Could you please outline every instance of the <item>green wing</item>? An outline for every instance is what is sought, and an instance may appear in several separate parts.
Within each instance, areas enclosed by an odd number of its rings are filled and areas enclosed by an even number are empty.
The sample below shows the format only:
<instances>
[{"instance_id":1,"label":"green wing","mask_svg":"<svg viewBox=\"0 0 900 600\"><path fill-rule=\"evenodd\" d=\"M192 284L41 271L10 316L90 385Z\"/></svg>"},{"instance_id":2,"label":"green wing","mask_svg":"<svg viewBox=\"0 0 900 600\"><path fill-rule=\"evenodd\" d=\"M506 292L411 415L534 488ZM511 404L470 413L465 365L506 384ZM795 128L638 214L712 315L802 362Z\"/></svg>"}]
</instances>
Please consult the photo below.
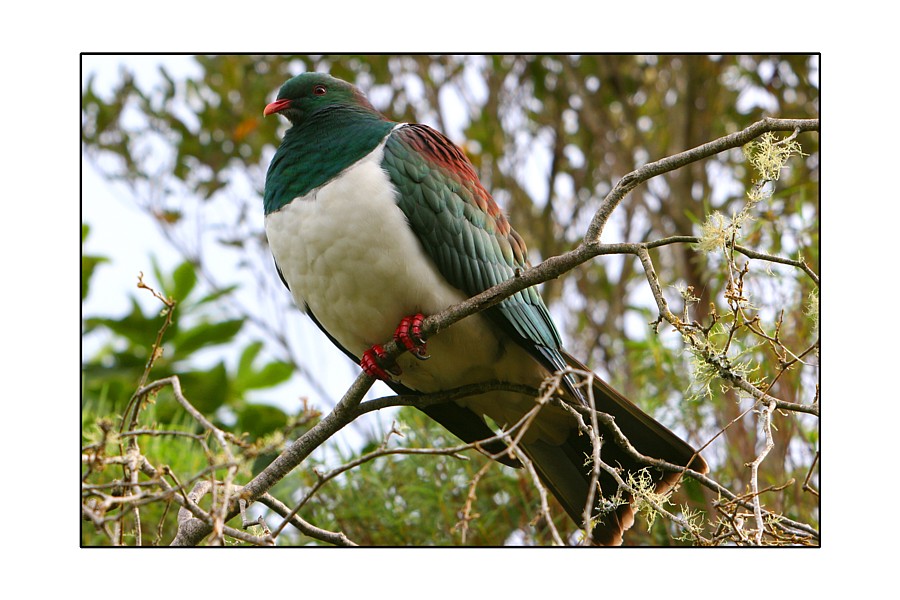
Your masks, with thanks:
<instances>
[{"instance_id":1,"label":"green wing","mask_svg":"<svg viewBox=\"0 0 900 600\"><path fill-rule=\"evenodd\" d=\"M424 248L448 282L470 297L514 276L516 269L527 267L525 244L479 181L473 167L461 150L443 135L427 126L415 124L402 126L391 133L385 144L383 166L399 193L398 204ZM530 287L512 296L486 312L490 317L552 370L564 367L566 363L559 352L560 337L537 290Z\"/></svg>"}]
</instances>

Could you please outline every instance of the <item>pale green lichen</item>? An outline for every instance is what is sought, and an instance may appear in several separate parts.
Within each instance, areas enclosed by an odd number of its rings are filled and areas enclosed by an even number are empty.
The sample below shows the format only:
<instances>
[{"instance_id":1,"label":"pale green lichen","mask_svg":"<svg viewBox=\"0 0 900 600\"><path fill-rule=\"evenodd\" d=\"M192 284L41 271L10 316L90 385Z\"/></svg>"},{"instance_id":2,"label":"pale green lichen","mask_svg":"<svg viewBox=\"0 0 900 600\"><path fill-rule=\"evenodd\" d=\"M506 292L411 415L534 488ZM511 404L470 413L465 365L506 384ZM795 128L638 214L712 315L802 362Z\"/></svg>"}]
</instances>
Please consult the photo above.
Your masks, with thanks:
<instances>
[{"instance_id":1,"label":"pale green lichen","mask_svg":"<svg viewBox=\"0 0 900 600\"><path fill-rule=\"evenodd\" d=\"M657 506L663 508L668 502L669 493L659 493L655 492L656 484L648 469L644 468L636 472L629 472L627 476L627 483L635 491L632 503L637 514L643 514L646 520L648 531L652 526L658 513Z\"/></svg>"},{"instance_id":2,"label":"pale green lichen","mask_svg":"<svg viewBox=\"0 0 900 600\"><path fill-rule=\"evenodd\" d=\"M709 215L701 228L698 249L704 252L714 252L727 247L738 235L744 225L754 220L752 212L759 203L770 198L773 192L772 182L777 181L788 160L794 156L804 156L800 145L796 140L789 138L778 140L773 132L768 132L743 147L744 155L755 171L758 177L747 193L747 199L741 210L730 218L717 211Z\"/></svg>"},{"instance_id":3,"label":"pale green lichen","mask_svg":"<svg viewBox=\"0 0 900 600\"><path fill-rule=\"evenodd\" d=\"M817 290L813 290L808 295L805 313L812 321L814 330L818 330L819 318L819 296Z\"/></svg>"},{"instance_id":4,"label":"pale green lichen","mask_svg":"<svg viewBox=\"0 0 900 600\"><path fill-rule=\"evenodd\" d=\"M701 251L709 253L717 251L725 247L727 241L730 237L730 233L732 222L721 213L717 211L707 216L706 222L701 227L700 238L698 247Z\"/></svg>"},{"instance_id":5,"label":"pale green lichen","mask_svg":"<svg viewBox=\"0 0 900 600\"><path fill-rule=\"evenodd\" d=\"M775 181L779 179L782 170L789 159L794 155L803 156L800 143L790 137L779 141L773 132L767 132L744 147L744 155L760 176L760 181Z\"/></svg>"},{"instance_id":6,"label":"pale green lichen","mask_svg":"<svg viewBox=\"0 0 900 600\"><path fill-rule=\"evenodd\" d=\"M685 525L681 534L674 538L681 541L694 541L700 536L705 522L704 513L699 510L690 509L687 505L680 505L683 520Z\"/></svg>"}]
</instances>

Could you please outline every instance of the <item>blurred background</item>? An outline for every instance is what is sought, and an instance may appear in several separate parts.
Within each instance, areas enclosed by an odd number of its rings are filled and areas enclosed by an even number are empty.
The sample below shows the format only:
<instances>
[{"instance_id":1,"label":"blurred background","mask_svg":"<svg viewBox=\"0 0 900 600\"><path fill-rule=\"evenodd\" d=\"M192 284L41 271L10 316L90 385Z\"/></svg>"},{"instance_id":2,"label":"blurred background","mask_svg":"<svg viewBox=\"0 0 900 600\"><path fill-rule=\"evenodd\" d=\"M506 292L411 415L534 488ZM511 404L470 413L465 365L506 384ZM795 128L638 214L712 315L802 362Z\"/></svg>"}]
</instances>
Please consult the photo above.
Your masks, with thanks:
<instances>
[{"instance_id":1,"label":"blurred background","mask_svg":"<svg viewBox=\"0 0 900 600\"><path fill-rule=\"evenodd\" d=\"M86 444L98 439L97 419L120 414L139 381L162 321L160 302L136 286L137 277L179 303L151 377L178 375L191 402L223 427L246 436L255 449L244 456L244 480L264 466L284 443L300 435L338 400L359 371L292 304L275 271L263 234L262 195L266 169L286 125L283 119L263 119L262 110L286 79L303 71L325 71L359 85L378 109L393 120L424 122L444 132L467 152L482 180L529 246L532 264L575 247L601 201L620 177L640 166L743 128L765 116L812 118L819 115L819 56L315 55L278 56L82 55L82 438ZM567 348L649 413L703 451L715 480L738 495L747 491L750 461L759 453L763 436L749 399L721 382L698 379L698 367L672 327L653 328L658 313L637 259L605 255L542 287ZM466 463L450 457L394 457L369 463L323 488L304 511L304 518L320 526L340 530L362 545L545 544L549 538L540 523L532 523L536 494L522 474L497 465L480 477L474 518L460 525L469 485L485 461L474 453ZM603 235L603 242L650 241L674 235L698 235L709 214L739 214L757 175L737 148L653 180L633 191L615 212ZM793 158L740 233L739 243L765 253L802 260L819 272L819 135L799 135L803 156ZM818 528L818 419L801 413L775 412L775 446L760 468L766 509ZM778 335L778 345L799 354L818 342L816 287L798 268L746 259L750 268L743 284L762 331ZM693 290L690 318L702 324L731 311L724 293L729 273L724 255L674 243L652 252L664 291L677 314L684 303L679 289ZM453 445L456 441L413 409L375 413L353 424L313 457L315 465L333 466L380 445L396 420L404 435L387 443L414 446ZM786 370L775 345L748 331L731 345L732 358L750 366L753 378L781 400L808 404L818 399L817 351ZM189 479L206 465L189 440L154 438L141 447ZM706 534L714 538L726 519L710 491L688 480L674 499L704 514ZM639 522L626 537L626 544L678 544L678 528L662 518L649 527ZM162 428L193 427L174 401L163 392L145 414L146 421ZM316 477L302 467L272 491L286 502ZM167 544L174 524L161 512L145 521L147 537ZM82 544L109 544L109 539L86 523ZM570 534L575 528L557 509L556 525ZM376 384L369 396L390 395L388 388ZM310 543L288 533L279 543Z\"/></svg>"}]
</instances>

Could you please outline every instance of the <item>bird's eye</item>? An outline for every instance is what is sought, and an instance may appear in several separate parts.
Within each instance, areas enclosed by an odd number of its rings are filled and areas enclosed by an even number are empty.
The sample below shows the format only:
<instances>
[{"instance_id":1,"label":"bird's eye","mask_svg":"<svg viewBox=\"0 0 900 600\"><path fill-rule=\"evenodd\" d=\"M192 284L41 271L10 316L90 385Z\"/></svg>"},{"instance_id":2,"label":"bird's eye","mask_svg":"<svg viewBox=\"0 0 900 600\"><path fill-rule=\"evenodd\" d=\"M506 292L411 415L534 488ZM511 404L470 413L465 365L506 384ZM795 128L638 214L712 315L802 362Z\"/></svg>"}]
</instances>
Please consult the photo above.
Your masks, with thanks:
<instances>
[{"instance_id":1,"label":"bird's eye","mask_svg":"<svg viewBox=\"0 0 900 600\"><path fill-rule=\"evenodd\" d=\"M313 90L314 94L318 96L322 96L326 94L327 91L324 85L316 85Z\"/></svg>"}]
</instances>

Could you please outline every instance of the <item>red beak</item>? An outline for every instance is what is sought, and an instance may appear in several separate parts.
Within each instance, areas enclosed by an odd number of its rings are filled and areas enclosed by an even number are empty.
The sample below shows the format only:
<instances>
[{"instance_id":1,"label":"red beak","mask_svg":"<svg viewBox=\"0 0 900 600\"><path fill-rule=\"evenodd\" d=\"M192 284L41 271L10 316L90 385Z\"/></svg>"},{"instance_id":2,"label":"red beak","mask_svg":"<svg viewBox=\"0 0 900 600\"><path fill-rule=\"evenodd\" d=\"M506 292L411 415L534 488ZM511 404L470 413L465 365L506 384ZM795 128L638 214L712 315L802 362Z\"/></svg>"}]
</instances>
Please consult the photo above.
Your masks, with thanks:
<instances>
[{"instance_id":1,"label":"red beak","mask_svg":"<svg viewBox=\"0 0 900 600\"><path fill-rule=\"evenodd\" d=\"M283 110L289 106L291 102L287 99L279 99L270 103L265 107L264 112L264 117L273 114L277 113Z\"/></svg>"}]
</instances>

